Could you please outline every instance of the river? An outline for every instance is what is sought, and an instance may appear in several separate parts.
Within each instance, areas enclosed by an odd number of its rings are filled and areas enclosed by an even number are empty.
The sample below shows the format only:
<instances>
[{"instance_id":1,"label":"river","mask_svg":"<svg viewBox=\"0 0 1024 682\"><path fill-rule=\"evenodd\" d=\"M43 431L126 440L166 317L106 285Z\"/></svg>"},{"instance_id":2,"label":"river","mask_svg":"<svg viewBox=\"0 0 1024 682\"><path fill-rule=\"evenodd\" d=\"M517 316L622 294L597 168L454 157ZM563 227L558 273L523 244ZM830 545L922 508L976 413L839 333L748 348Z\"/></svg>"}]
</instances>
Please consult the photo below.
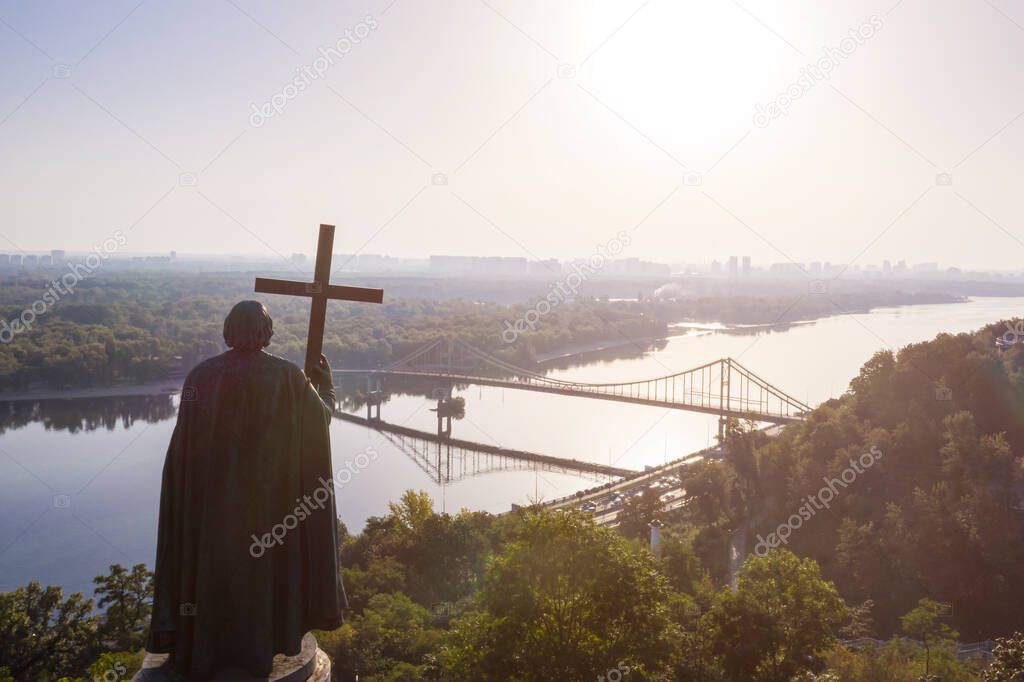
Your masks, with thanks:
<instances>
[{"instance_id":1,"label":"river","mask_svg":"<svg viewBox=\"0 0 1024 682\"><path fill-rule=\"evenodd\" d=\"M38 405L7 403L17 414L5 420L0 438L0 592L33 581L91 593L91 577L106 573L110 563L153 565L162 461L173 426L177 398L165 397L65 400ZM629 381L666 375L729 356L783 390L811 405L842 394L863 363L877 350L927 340L941 332L958 333L1022 314L1024 298L977 298L965 303L888 308L774 328L725 329L718 325L697 325L653 347L622 358L622 351L584 355L549 371L552 377L595 382ZM453 435L463 439L637 469L656 464L711 445L717 430L717 417L668 409L473 385L455 393L466 399L465 417L454 422ZM387 514L388 504L409 488L430 492L437 509L455 513L462 509L502 512L517 504L555 498L596 484L588 475L505 469L482 460L454 460L452 481L442 482L382 434L336 419L331 428L334 463L341 485L338 499L339 515L353 533L361 529L368 516ZM430 432L436 429L433 402L421 396L393 395L382 407L383 420Z\"/></svg>"}]
</instances>

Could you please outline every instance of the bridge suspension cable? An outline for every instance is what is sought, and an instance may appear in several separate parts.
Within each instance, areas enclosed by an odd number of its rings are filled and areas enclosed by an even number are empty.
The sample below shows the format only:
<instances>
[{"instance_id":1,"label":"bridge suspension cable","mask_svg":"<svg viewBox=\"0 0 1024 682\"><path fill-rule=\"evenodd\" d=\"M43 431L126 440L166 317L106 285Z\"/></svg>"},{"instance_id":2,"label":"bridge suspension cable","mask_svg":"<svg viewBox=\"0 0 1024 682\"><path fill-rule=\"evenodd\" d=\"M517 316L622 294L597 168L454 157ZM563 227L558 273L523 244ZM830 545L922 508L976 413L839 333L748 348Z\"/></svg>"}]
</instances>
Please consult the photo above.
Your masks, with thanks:
<instances>
[{"instance_id":1,"label":"bridge suspension cable","mask_svg":"<svg viewBox=\"0 0 1024 682\"><path fill-rule=\"evenodd\" d=\"M678 408L778 423L802 420L811 410L810 406L783 391L731 358L724 358L672 374L641 380L595 383L554 378L519 367L456 339L439 339L416 350L398 361L371 373L387 375L433 377L456 383L473 383ZM498 371L498 377L475 374L481 367ZM341 370L347 372L368 370Z\"/></svg>"}]
</instances>

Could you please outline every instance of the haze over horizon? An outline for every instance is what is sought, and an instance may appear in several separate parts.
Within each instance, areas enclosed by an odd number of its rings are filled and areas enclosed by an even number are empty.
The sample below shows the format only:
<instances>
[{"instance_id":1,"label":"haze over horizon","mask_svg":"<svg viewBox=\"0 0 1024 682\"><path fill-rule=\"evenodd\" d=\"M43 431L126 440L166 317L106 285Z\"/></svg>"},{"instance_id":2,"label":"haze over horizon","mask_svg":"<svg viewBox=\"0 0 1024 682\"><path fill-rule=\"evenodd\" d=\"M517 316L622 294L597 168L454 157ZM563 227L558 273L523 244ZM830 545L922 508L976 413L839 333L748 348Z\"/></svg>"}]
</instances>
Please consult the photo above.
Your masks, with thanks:
<instances>
[{"instance_id":1,"label":"haze over horizon","mask_svg":"<svg viewBox=\"0 0 1024 682\"><path fill-rule=\"evenodd\" d=\"M175 251L176 262L196 260L218 262L251 261L254 266L265 263L278 263L290 269L296 269L295 256L302 256L304 260L298 267L312 271L316 253L308 249L287 254L268 252L188 252ZM916 274L946 274L949 269L959 270L964 273L1009 274L1024 273L1024 266L1001 268L963 268L954 263L914 260L896 256L887 260L894 269L901 261L906 268L905 277L912 277ZM766 273L775 265L794 265L789 270L776 276L787 278L794 277L812 277L819 273L804 272L810 264L829 265L842 269L845 264L812 257L805 261L788 261L782 258L760 262L752 261L751 268L753 273ZM676 259L654 256L640 260L644 263L673 266L692 265L708 270L716 261L721 268L720 276L728 276L729 256L739 257L744 254L718 254L695 260ZM537 257L507 253L494 255L499 258L524 258L529 262L556 260L564 264L587 259L587 254L577 254L559 258L541 256ZM463 254L439 253L405 257L366 251L362 255L375 258L397 258L405 262L429 261L431 256L463 257ZM167 252L134 252L123 248L110 256L115 259L138 257L158 258L165 265ZM850 266L843 274L860 271L882 273L883 262L873 262L862 260ZM67 249L64 263L75 260L75 256L91 253L87 248L80 251ZM341 264L339 257L353 255L335 250L333 265L336 271ZM402 271L375 271L371 269L360 274L400 275ZM25 250L25 254L49 255L50 249ZM914 266L935 266L936 270L914 271ZM5 253L4 247L0 246L0 254ZM543 271L550 275L552 271Z\"/></svg>"},{"instance_id":2,"label":"haze over horizon","mask_svg":"<svg viewBox=\"0 0 1024 682\"><path fill-rule=\"evenodd\" d=\"M749 254L756 263L826 260L836 263L927 262L981 270L1017 269L1021 259L1018 155L1024 141L1024 97L1013 74L1024 55L1024 10L1005 0L846 2L837 8L802 2L681 7L661 0L630 3L465 1L427 6L404 0L282 7L266 1L182 2L115 0L90 6L0 2L0 56L7 65L0 91L0 251L87 250L120 229L128 238L124 252L243 253L273 257L313 251L319 221L340 226L334 252L384 253L412 259L441 254L574 258L587 255L625 229L633 239L622 256L670 262L698 262ZM792 85L800 92L784 116L755 116ZM818 79L811 68L830 60L831 75ZM276 97L279 107L268 116L253 114ZM340 48L320 77L324 50ZM298 77L305 88L281 97Z\"/></svg>"}]
</instances>

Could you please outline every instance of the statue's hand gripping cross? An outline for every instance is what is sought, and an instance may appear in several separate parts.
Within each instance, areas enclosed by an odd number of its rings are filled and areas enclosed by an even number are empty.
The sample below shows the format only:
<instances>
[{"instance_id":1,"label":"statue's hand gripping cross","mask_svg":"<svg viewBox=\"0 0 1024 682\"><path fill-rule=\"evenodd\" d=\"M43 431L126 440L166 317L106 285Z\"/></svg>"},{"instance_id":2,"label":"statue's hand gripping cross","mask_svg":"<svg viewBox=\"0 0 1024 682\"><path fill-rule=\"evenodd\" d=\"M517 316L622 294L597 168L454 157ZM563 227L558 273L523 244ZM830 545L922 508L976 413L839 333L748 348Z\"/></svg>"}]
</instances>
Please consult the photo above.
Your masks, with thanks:
<instances>
[{"instance_id":1,"label":"statue's hand gripping cross","mask_svg":"<svg viewBox=\"0 0 1024 682\"><path fill-rule=\"evenodd\" d=\"M335 226L321 224L318 243L313 282L300 282L256 277L255 284L255 292L264 293L312 297L312 303L309 323L305 366L307 375L310 375L310 369L318 365L323 343L326 317L327 299L376 303L383 303L383 289L333 285L329 284Z\"/></svg>"}]
</instances>

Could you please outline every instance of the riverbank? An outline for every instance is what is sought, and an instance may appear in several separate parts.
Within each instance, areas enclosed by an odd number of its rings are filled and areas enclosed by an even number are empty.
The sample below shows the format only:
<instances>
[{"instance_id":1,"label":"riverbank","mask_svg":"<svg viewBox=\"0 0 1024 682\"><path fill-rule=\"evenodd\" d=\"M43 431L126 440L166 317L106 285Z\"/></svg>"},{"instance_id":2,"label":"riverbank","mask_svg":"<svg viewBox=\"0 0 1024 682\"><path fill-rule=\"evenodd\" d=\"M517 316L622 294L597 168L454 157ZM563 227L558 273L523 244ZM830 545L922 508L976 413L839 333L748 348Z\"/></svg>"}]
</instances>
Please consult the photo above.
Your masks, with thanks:
<instances>
[{"instance_id":1,"label":"riverbank","mask_svg":"<svg viewBox=\"0 0 1024 682\"><path fill-rule=\"evenodd\" d=\"M182 378L168 378L163 380L141 384L123 384L99 387L88 387L59 389L43 387L22 391L0 392L0 402L32 401L41 400L64 400L88 398L166 395L177 394L181 390Z\"/></svg>"},{"instance_id":2,"label":"riverbank","mask_svg":"<svg viewBox=\"0 0 1024 682\"><path fill-rule=\"evenodd\" d=\"M536 354L536 362L542 365L602 352L626 348L643 349L647 346L675 337L695 334L740 332L749 333L770 329L784 329L795 325L813 323L819 320L855 313L852 311L845 311L812 319L795 322L779 322L759 324L739 324L715 322L682 321L670 324L665 335L597 340L592 342L568 344L556 349ZM62 388L39 387L21 391L0 392L0 402L116 397L171 395L179 393L183 379L179 376L141 384L119 384L108 386ZM900 307L913 307L921 304L908 304Z\"/></svg>"},{"instance_id":3,"label":"riverbank","mask_svg":"<svg viewBox=\"0 0 1024 682\"><path fill-rule=\"evenodd\" d=\"M556 350L537 354L535 358L538 363L545 363L569 358L581 355L626 347L636 347L657 342L674 335L670 333L663 337L648 337L636 339L628 339L596 341L588 343L571 344Z\"/></svg>"},{"instance_id":4,"label":"riverbank","mask_svg":"<svg viewBox=\"0 0 1024 682\"><path fill-rule=\"evenodd\" d=\"M76 387L60 389L45 387L39 387L24 391L0 392L0 403L5 402L112 397L167 395L180 393L182 378L169 378L163 380L141 384L122 384L100 387ZM599 341L583 344L573 344L551 352L539 355L536 362L541 363L618 348L654 343L668 337L646 337L646 338L611 341Z\"/></svg>"},{"instance_id":5,"label":"riverbank","mask_svg":"<svg viewBox=\"0 0 1024 682\"><path fill-rule=\"evenodd\" d=\"M630 339L624 338L567 345L557 349L535 354L536 362L543 364L598 352L630 347L637 347L669 339L676 336L717 333L750 334L772 330L783 330L799 325L804 325L839 316L869 313L873 311L891 308L908 308L925 305L967 303L971 299L963 296L939 295L918 296L916 300L893 304L884 301L874 305L852 305L845 308L836 308L830 312L799 319L783 320L776 319L762 322L745 322L731 321L726 318L713 320L686 318L667 324L667 333L662 336Z\"/></svg>"}]
</instances>

